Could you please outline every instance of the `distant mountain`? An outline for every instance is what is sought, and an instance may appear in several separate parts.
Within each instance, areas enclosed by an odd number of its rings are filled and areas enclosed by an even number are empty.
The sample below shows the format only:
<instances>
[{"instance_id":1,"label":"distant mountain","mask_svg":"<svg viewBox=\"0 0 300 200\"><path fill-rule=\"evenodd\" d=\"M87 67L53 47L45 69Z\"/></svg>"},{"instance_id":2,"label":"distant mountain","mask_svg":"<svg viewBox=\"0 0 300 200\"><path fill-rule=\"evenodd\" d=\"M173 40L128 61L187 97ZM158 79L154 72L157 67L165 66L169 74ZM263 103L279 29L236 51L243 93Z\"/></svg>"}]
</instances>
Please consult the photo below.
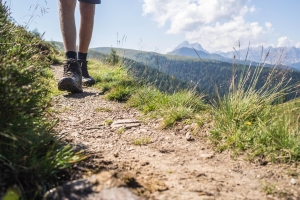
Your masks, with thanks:
<instances>
[{"instance_id":1,"label":"distant mountain","mask_svg":"<svg viewBox=\"0 0 300 200\"><path fill-rule=\"evenodd\" d=\"M201 52L210 53L204 49L203 48L200 44L196 43L191 43L191 44L187 41L183 41L185 42L180 43L173 51L186 47L184 48L188 48L193 49L193 48L198 51L203 51Z\"/></svg>"},{"instance_id":2,"label":"distant mountain","mask_svg":"<svg viewBox=\"0 0 300 200\"><path fill-rule=\"evenodd\" d=\"M183 47L175 49L172 51L166 54L168 55L185 56L185 57L198 58L204 59L215 60L225 62L230 62L233 60L224 57L217 54L212 54L199 50L194 49L192 48L186 47Z\"/></svg>"},{"instance_id":3,"label":"distant mountain","mask_svg":"<svg viewBox=\"0 0 300 200\"><path fill-rule=\"evenodd\" d=\"M249 60L257 62L264 62L265 58L268 64L278 64L278 61L282 64L298 70L300 70L300 48L292 47L284 47L274 48L270 46L265 48L261 47L263 46L260 46L256 47L250 47L248 52L248 49L243 49L235 51L227 52L228 53L218 52L218 54L227 58L231 58L232 59L236 54L236 59L244 60L247 55L247 60ZM269 55L266 57L268 53L269 51Z\"/></svg>"},{"instance_id":4,"label":"distant mountain","mask_svg":"<svg viewBox=\"0 0 300 200\"><path fill-rule=\"evenodd\" d=\"M216 53L210 53L204 49L203 48L201 45L202 44L194 43L190 43L187 41L185 41L181 43L172 51L167 53L166 55L182 56L191 58L195 58L199 59L199 57L202 59L214 60L224 62L228 62L232 63L233 59L231 58L225 57Z\"/></svg>"}]
</instances>

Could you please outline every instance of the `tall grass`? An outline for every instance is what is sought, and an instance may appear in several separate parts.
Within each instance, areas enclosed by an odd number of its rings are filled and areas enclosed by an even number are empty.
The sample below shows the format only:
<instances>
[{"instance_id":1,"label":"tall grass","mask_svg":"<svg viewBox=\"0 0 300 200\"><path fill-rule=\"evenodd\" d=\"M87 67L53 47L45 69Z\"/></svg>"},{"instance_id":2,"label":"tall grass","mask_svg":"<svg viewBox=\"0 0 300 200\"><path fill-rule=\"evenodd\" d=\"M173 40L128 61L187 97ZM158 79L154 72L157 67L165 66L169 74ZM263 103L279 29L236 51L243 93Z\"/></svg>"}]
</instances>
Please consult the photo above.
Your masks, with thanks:
<instances>
[{"instance_id":1,"label":"tall grass","mask_svg":"<svg viewBox=\"0 0 300 200\"><path fill-rule=\"evenodd\" d=\"M138 89L134 95L129 99L128 104L133 107L136 107L140 110L153 116L163 118L161 128L165 128L173 125L177 122L186 119L190 119L194 117L196 113L202 112L208 108L204 103L202 95L198 95L191 90L184 90L171 94L166 92L162 92L153 87L145 86Z\"/></svg>"},{"instance_id":2,"label":"tall grass","mask_svg":"<svg viewBox=\"0 0 300 200\"><path fill-rule=\"evenodd\" d=\"M95 88L96 87L102 90L102 92L106 94L106 97L110 100L121 102L125 102L130 98L136 87L136 83L133 78L129 75L125 67L116 63L115 62L116 66L112 63L108 65L105 64L95 60L91 60L89 64L89 70L92 75L95 78L96 82Z\"/></svg>"},{"instance_id":3,"label":"tall grass","mask_svg":"<svg viewBox=\"0 0 300 200\"><path fill-rule=\"evenodd\" d=\"M74 152L71 146L66 146L53 135L52 127L56 124L47 120L46 110L49 104L51 91L50 83L53 76L49 67L54 57L55 50L49 45L22 27L14 24L10 19L8 7L4 3L0 3L0 69L0 173L0 198L2 198L1 189L6 189L10 186L15 185L22 191L21 199L30 199L41 198L44 193L49 189L57 185L61 182L59 175L63 170L68 168L84 158L80 153Z\"/></svg>"},{"instance_id":4,"label":"tall grass","mask_svg":"<svg viewBox=\"0 0 300 200\"><path fill-rule=\"evenodd\" d=\"M300 160L300 141L298 129L298 122L291 119L290 112L278 112L276 103L293 89L296 85L288 86L290 81L286 77L287 70L281 70L276 66L268 69L267 76L265 73L266 64L263 62L252 68L251 64L239 75L234 74L228 94L223 97L219 97L219 100L213 104L213 114L215 119L215 123L211 133L211 139L216 146L218 150L232 149L236 153L243 152L247 152L250 158L259 157L276 162L287 162L293 160ZM264 83L258 82L264 77ZM236 84L234 82L235 78L237 79Z\"/></svg>"}]
</instances>

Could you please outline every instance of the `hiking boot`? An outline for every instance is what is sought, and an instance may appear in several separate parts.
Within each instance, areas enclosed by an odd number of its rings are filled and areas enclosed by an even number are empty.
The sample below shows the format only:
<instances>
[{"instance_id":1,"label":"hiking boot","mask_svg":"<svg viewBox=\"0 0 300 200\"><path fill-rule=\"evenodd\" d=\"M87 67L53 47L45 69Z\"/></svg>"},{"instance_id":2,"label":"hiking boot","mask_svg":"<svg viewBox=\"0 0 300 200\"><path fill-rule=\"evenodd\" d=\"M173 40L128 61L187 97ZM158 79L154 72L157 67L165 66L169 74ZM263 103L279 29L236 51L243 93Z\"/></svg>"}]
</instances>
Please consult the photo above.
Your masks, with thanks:
<instances>
[{"instance_id":1,"label":"hiking boot","mask_svg":"<svg viewBox=\"0 0 300 200\"><path fill-rule=\"evenodd\" d=\"M63 78L59 80L58 85L58 89L63 91L67 91L73 93L79 93L83 92L82 87L82 72L79 64L76 59L71 59L73 58L66 60L65 64L64 65L64 69Z\"/></svg>"},{"instance_id":2,"label":"hiking boot","mask_svg":"<svg viewBox=\"0 0 300 200\"><path fill-rule=\"evenodd\" d=\"M83 85L87 86L91 86L91 85L95 84L95 79L89 75L88 71L87 66L88 61L84 60L78 60L80 67L81 65L82 75L82 81Z\"/></svg>"}]
</instances>

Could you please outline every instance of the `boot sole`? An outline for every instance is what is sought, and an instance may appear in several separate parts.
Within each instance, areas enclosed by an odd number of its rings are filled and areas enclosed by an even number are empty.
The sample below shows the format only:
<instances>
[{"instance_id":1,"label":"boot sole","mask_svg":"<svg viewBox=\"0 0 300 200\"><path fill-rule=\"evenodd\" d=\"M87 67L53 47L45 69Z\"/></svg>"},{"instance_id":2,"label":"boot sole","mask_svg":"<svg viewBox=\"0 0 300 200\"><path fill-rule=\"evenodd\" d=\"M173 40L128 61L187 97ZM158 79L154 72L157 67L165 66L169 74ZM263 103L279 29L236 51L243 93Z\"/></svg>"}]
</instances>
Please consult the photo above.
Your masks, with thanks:
<instances>
[{"instance_id":1,"label":"boot sole","mask_svg":"<svg viewBox=\"0 0 300 200\"><path fill-rule=\"evenodd\" d=\"M77 86L77 85L72 78L62 78L58 83L58 89L62 91L67 91L73 93L81 93L83 92L82 88Z\"/></svg>"}]
</instances>

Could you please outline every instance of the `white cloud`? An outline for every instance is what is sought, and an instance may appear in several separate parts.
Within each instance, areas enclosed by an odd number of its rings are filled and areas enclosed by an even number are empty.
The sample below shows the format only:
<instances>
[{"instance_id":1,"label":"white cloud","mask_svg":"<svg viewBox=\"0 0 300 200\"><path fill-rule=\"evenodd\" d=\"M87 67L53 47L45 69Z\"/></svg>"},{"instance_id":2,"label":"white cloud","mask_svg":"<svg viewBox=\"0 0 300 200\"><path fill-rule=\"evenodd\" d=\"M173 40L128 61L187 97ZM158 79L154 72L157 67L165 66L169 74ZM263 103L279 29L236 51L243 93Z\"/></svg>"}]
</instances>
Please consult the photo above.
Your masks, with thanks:
<instances>
[{"instance_id":1,"label":"white cloud","mask_svg":"<svg viewBox=\"0 0 300 200\"><path fill-rule=\"evenodd\" d=\"M281 36L278 40L277 48L278 47L288 47L292 46L293 41L289 38L286 36L282 37Z\"/></svg>"},{"instance_id":2,"label":"white cloud","mask_svg":"<svg viewBox=\"0 0 300 200\"><path fill-rule=\"evenodd\" d=\"M273 31L272 24L269 22L265 22L265 26L269 31Z\"/></svg>"},{"instance_id":3,"label":"white cloud","mask_svg":"<svg viewBox=\"0 0 300 200\"><path fill-rule=\"evenodd\" d=\"M250 12L255 12L256 10L255 6L253 6L250 8Z\"/></svg>"},{"instance_id":4,"label":"white cloud","mask_svg":"<svg viewBox=\"0 0 300 200\"><path fill-rule=\"evenodd\" d=\"M253 45L265 42L264 36L272 30L272 24L266 21L265 26L260 26L257 22L251 23L244 21L244 16L248 13L257 11L254 5L248 6L250 0L170 0L144 0L143 8L143 15L152 14L154 20L157 21L160 26L170 25L167 33L170 34L184 33L190 42L198 42L206 49L210 51L219 50L225 51L230 50L240 41L247 46L249 40Z\"/></svg>"},{"instance_id":5,"label":"white cloud","mask_svg":"<svg viewBox=\"0 0 300 200\"><path fill-rule=\"evenodd\" d=\"M300 42L298 42L295 46L296 48L300 48Z\"/></svg>"}]
</instances>

